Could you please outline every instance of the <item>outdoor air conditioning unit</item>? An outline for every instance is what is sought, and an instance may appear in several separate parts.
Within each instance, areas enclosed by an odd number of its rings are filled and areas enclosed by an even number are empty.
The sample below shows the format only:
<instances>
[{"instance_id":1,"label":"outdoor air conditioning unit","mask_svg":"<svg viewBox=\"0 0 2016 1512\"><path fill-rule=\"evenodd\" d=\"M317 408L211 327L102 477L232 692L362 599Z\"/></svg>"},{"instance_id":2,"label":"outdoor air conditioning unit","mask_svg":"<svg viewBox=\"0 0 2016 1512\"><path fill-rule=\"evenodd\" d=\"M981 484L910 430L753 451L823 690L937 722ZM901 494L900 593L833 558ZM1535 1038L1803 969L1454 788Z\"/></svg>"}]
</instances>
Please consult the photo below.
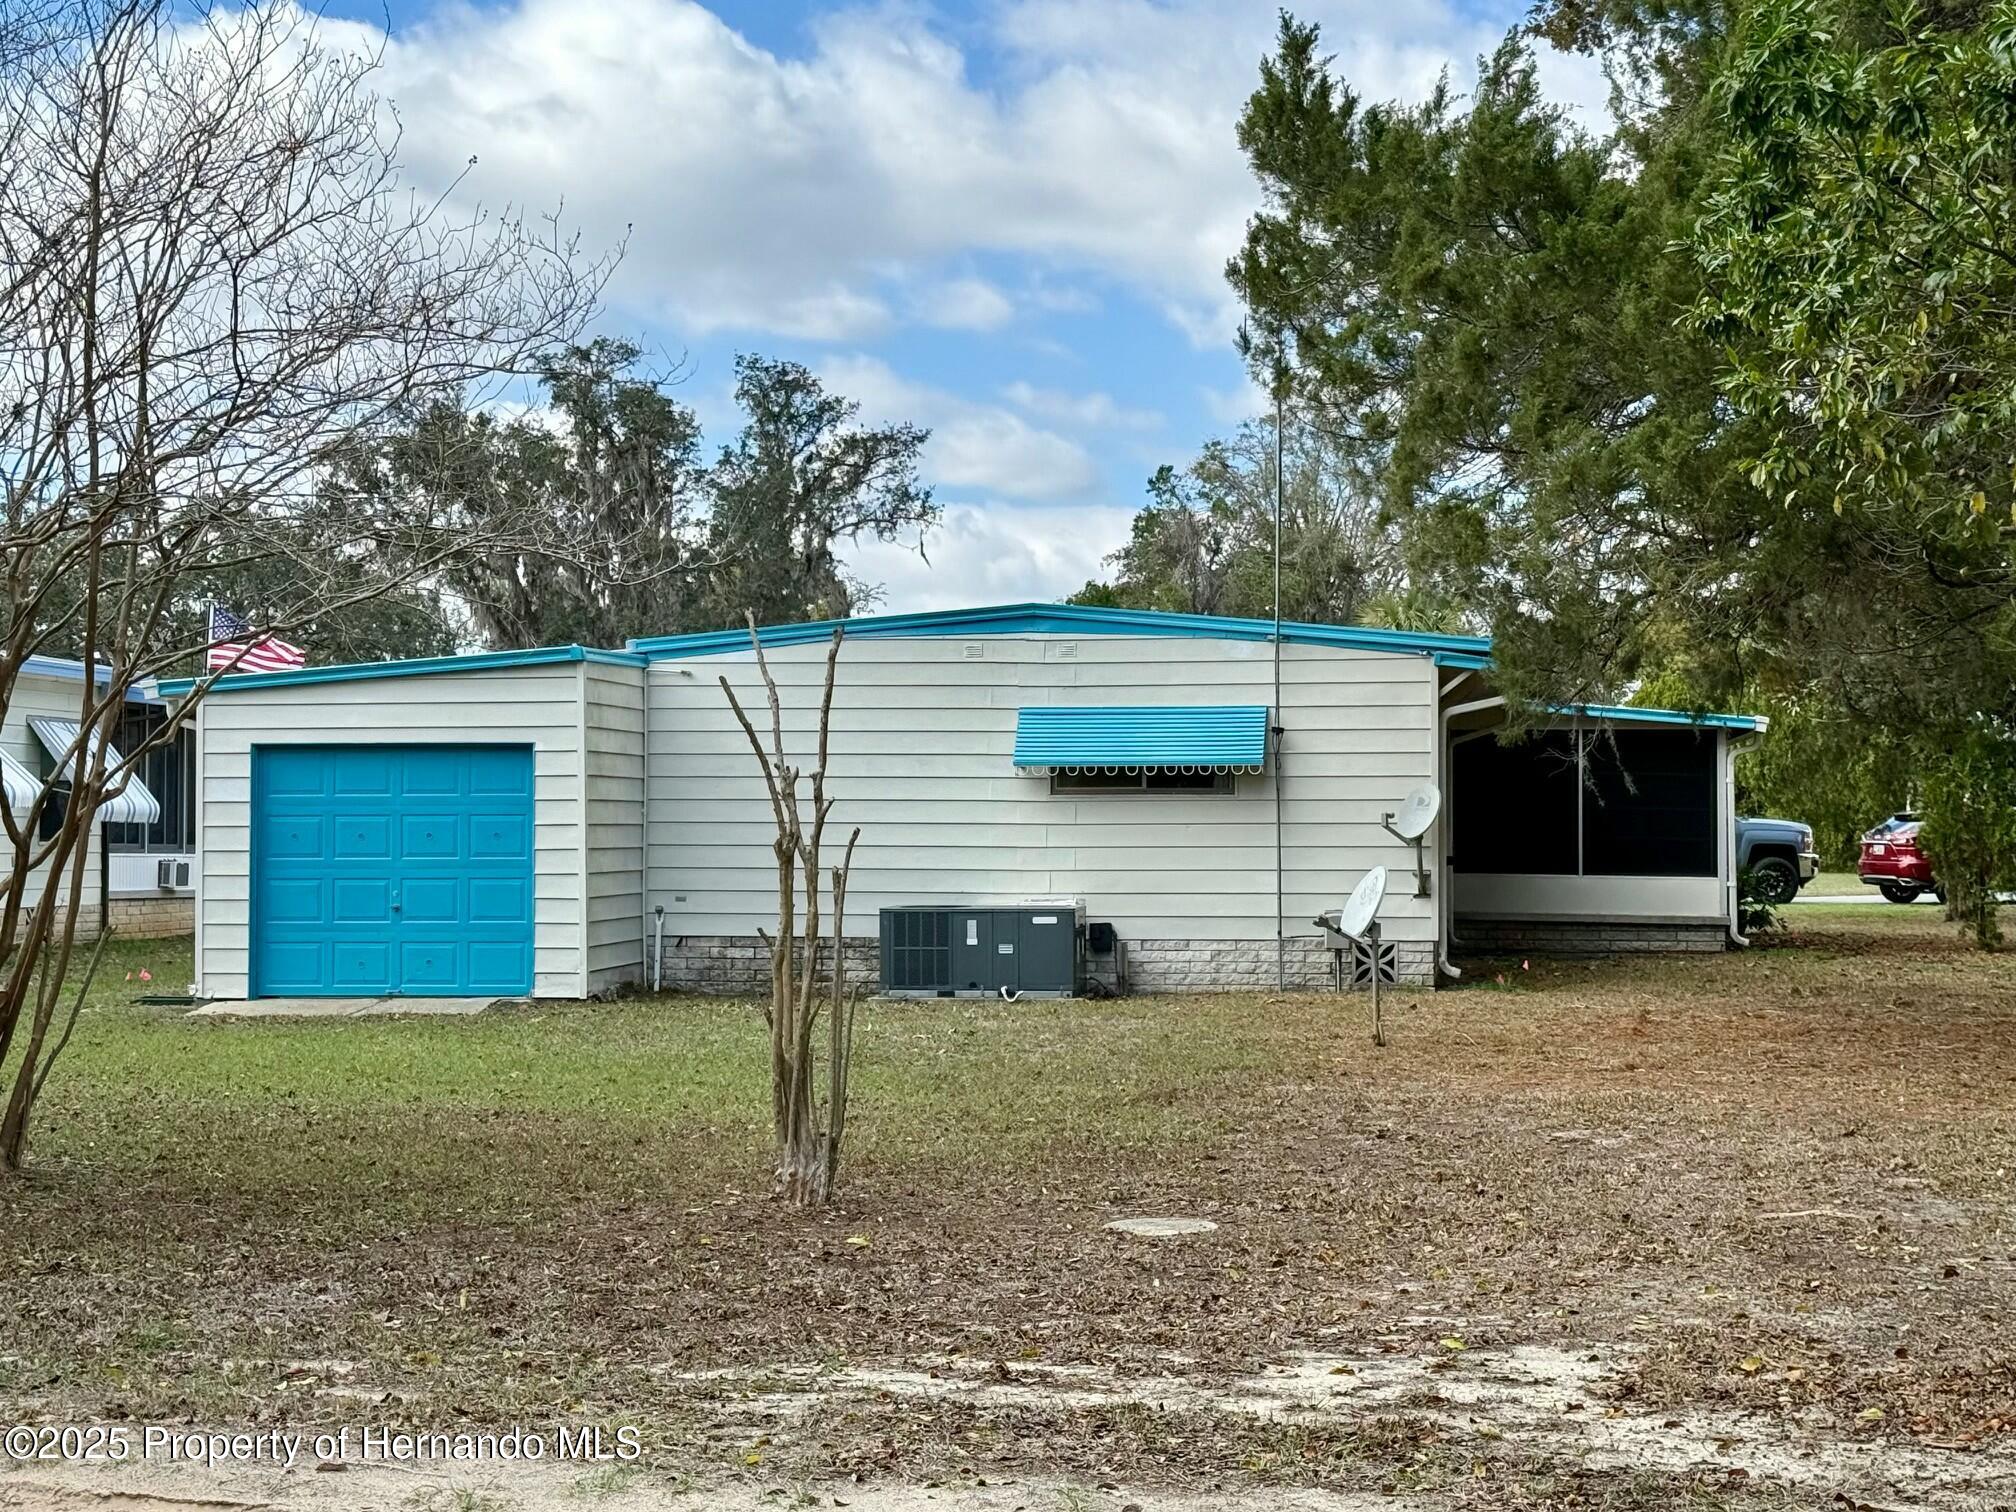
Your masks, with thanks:
<instances>
[{"instance_id":1,"label":"outdoor air conditioning unit","mask_svg":"<svg viewBox=\"0 0 2016 1512\"><path fill-rule=\"evenodd\" d=\"M157 886L164 891L191 886L191 863L188 859L163 858L157 862Z\"/></svg>"},{"instance_id":2,"label":"outdoor air conditioning unit","mask_svg":"<svg viewBox=\"0 0 2016 1512\"><path fill-rule=\"evenodd\" d=\"M988 997L1005 994L1050 997L1077 996L1082 978L1084 911L1082 900L1068 899L1007 904L925 905L881 909L881 984L884 995L902 997Z\"/></svg>"}]
</instances>

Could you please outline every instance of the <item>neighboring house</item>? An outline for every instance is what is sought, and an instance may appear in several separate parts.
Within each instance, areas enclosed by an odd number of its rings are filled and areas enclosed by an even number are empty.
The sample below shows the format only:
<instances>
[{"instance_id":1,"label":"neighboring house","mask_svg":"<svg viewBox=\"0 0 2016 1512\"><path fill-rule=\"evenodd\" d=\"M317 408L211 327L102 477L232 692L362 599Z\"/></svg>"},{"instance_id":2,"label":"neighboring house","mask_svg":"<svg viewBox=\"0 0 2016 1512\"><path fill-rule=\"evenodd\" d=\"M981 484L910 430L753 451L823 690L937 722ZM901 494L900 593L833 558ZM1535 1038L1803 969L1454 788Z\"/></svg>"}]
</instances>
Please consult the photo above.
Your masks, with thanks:
<instances>
[{"instance_id":1,"label":"neighboring house","mask_svg":"<svg viewBox=\"0 0 2016 1512\"><path fill-rule=\"evenodd\" d=\"M194 924L194 732L183 730L176 740L148 753L122 793L101 808L85 857L86 894L79 904L79 934L94 937L107 917L117 932L129 935L188 934ZM0 766L12 811L24 816L47 783L68 794L68 765L59 770L58 757L68 750L83 712L83 663L63 658L31 655L20 669L0 733ZM168 707L153 691L137 688L129 691L113 744L113 754L131 750L168 716ZM24 905L40 899L49 868L42 866L25 879ZM52 832L61 808L52 804L43 811L44 832ZM67 896L68 875L56 879ZM99 682L109 680L107 670L98 668Z\"/></svg>"},{"instance_id":2,"label":"neighboring house","mask_svg":"<svg viewBox=\"0 0 2016 1512\"><path fill-rule=\"evenodd\" d=\"M1541 739L1503 748L1490 738L1505 710L1490 686L1489 642L1468 637L1284 624L1276 700L1272 623L1041 604L847 621L832 720L830 862L853 824L863 828L848 897L847 934L870 955L882 906L1077 897L1123 940L1136 989L1273 985L1280 946L1291 985L1327 982L1331 958L1313 920L1376 864L1393 874L1383 924L1399 979L1425 984L1464 947L1723 948L1737 919L1731 844L1733 753L1764 721L1627 708L1561 712ZM641 639L622 652L568 647L226 677L199 706L198 990L217 997L360 993L589 995L646 977L661 926L666 985L759 988L768 977L759 931L775 927L773 826L756 764L718 686L726 675L761 727L763 698L746 632ZM765 629L793 758L810 764L829 624ZM1380 824L1414 787L1431 781L1448 799L1420 849L1430 895L1415 896L1415 850Z\"/></svg>"}]
</instances>

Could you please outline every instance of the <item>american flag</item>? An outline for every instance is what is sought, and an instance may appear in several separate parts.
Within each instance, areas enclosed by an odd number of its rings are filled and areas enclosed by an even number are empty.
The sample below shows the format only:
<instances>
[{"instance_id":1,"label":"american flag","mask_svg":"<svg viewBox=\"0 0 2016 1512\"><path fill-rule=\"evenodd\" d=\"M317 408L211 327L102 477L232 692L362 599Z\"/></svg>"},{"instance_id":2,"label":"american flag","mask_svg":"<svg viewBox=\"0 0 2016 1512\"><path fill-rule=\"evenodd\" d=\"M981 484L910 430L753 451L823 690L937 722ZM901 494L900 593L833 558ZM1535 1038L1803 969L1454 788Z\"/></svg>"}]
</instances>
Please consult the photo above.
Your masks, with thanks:
<instances>
[{"instance_id":1,"label":"american flag","mask_svg":"<svg viewBox=\"0 0 2016 1512\"><path fill-rule=\"evenodd\" d=\"M234 672L276 671L302 667L305 663L305 654L300 648L270 636L248 643L244 638L250 626L244 619L222 606L213 604L210 609L209 636L212 642L206 664L210 671L229 666Z\"/></svg>"}]
</instances>

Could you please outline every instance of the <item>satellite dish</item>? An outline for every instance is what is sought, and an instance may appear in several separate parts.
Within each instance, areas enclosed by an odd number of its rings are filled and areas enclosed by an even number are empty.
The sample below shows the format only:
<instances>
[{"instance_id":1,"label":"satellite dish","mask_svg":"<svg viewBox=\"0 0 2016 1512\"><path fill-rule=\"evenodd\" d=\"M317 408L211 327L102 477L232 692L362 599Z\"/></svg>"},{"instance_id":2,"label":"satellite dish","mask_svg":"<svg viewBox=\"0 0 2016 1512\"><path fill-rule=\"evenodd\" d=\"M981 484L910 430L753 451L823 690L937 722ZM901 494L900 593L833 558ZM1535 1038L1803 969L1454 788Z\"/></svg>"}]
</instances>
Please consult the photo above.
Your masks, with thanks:
<instances>
[{"instance_id":1,"label":"satellite dish","mask_svg":"<svg viewBox=\"0 0 2016 1512\"><path fill-rule=\"evenodd\" d=\"M1398 813L1394 815L1392 828L1402 839L1413 840L1424 835L1437 817L1441 803L1441 795L1438 787L1430 782L1416 787L1406 796Z\"/></svg>"},{"instance_id":2,"label":"satellite dish","mask_svg":"<svg viewBox=\"0 0 2016 1512\"><path fill-rule=\"evenodd\" d=\"M1375 866L1363 877L1339 912L1338 931L1355 940L1362 939L1373 923L1385 892L1387 874L1384 866Z\"/></svg>"}]
</instances>

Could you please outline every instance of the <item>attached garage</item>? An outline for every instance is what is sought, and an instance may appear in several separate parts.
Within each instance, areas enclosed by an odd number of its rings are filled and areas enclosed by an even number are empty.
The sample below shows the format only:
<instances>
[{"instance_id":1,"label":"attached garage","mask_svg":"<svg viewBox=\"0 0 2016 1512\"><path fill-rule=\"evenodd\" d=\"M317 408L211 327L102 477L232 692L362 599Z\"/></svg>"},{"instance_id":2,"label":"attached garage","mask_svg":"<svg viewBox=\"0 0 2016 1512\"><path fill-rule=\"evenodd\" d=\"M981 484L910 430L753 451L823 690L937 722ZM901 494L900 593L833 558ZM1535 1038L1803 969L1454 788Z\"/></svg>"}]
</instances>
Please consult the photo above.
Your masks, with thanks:
<instances>
[{"instance_id":1,"label":"attached garage","mask_svg":"<svg viewBox=\"0 0 2016 1512\"><path fill-rule=\"evenodd\" d=\"M199 704L197 977L204 996L592 996L643 972L644 760L643 659L625 652L558 648L236 676ZM161 689L179 697L187 682Z\"/></svg>"}]
</instances>

